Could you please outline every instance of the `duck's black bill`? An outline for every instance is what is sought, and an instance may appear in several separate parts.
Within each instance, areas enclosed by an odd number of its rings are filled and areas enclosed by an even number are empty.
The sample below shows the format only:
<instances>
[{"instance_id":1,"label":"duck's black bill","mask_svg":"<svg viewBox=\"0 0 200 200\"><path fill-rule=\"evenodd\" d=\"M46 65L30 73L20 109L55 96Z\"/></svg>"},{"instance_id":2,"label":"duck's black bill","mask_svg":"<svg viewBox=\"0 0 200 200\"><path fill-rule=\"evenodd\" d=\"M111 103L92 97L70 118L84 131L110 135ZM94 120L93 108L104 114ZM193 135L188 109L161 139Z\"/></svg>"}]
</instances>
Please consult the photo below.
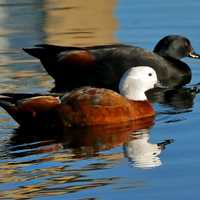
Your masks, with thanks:
<instances>
[{"instance_id":1,"label":"duck's black bill","mask_svg":"<svg viewBox=\"0 0 200 200\"><path fill-rule=\"evenodd\" d=\"M194 52L190 52L188 55L188 57L199 59L200 58L200 54L198 54L193 51Z\"/></svg>"},{"instance_id":2,"label":"duck's black bill","mask_svg":"<svg viewBox=\"0 0 200 200\"><path fill-rule=\"evenodd\" d=\"M163 142L156 144L163 150L164 150L166 145L173 143L174 143L174 139L168 139Z\"/></svg>"}]
</instances>

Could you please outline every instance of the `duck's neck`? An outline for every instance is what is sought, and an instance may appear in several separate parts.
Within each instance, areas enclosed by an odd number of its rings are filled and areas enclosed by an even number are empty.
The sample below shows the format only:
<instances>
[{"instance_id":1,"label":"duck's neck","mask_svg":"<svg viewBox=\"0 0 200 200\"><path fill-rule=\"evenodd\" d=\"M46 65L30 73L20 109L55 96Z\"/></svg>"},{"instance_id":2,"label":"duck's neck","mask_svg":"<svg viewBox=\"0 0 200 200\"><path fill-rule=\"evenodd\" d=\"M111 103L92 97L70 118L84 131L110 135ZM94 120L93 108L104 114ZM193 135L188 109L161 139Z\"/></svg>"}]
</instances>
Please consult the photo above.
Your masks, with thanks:
<instances>
[{"instance_id":1,"label":"duck's neck","mask_svg":"<svg viewBox=\"0 0 200 200\"><path fill-rule=\"evenodd\" d=\"M139 116L135 118L137 119L141 118L142 115L142 118L147 117L151 117L155 115L155 112L151 104L148 100L140 101L133 100L129 100L130 103L134 111L135 115L135 116Z\"/></svg>"},{"instance_id":2,"label":"duck's neck","mask_svg":"<svg viewBox=\"0 0 200 200\"><path fill-rule=\"evenodd\" d=\"M159 56L167 58L172 59L178 60L182 58L183 57L174 53L171 53L170 49L169 51L165 50L159 50L159 51L155 49L154 50L153 52L159 55Z\"/></svg>"},{"instance_id":3,"label":"duck's neck","mask_svg":"<svg viewBox=\"0 0 200 200\"><path fill-rule=\"evenodd\" d=\"M147 101L147 97L146 97L145 93L138 90L138 93L137 91L131 92L133 93L130 92L126 94L124 94L125 97L130 100L135 101Z\"/></svg>"}]
</instances>

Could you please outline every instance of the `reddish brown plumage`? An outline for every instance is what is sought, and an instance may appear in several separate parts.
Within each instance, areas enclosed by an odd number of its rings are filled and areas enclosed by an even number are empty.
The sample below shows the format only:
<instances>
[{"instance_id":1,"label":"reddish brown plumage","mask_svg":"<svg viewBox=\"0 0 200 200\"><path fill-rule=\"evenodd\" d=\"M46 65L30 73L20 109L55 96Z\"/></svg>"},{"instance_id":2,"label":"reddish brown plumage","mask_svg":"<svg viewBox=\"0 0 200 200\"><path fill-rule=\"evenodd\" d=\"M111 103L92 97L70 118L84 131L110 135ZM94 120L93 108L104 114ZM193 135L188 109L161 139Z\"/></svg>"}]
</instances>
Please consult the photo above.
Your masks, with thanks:
<instances>
[{"instance_id":1,"label":"reddish brown plumage","mask_svg":"<svg viewBox=\"0 0 200 200\"><path fill-rule=\"evenodd\" d=\"M76 90L72 91L69 95L65 96L62 100L62 104L58 105L56 109L57 116L64 125L69 126L77 125L80 126L86 126L108 124L115 124L127 122L147 117L154 116L155 113L152 107L148 101L130 101L125 98L117 93L107 89L87 88L83 88Z\"/></svg>"},{"instance_id":2,"label":"reddish brown plumage","mask_svg":"<svg viewBox=\"0 0 200 200\"><path fill-rule=\"evenodd\" d=\"M43 112L47 111L52 108L59 104L60 104L60 102L59 98L52 96L39 96L37 97L36 97L25 99L20 102L19 100L18 105L18 109L19 109L23 112L30 111L39 112Z\"/></svg>"},{"instance_id":3,"label":"reddish brown plumage","mask_svg":"<svg viewBox=\"0 0 200 200\"><path fill-rule=\"evenodd\" d=\"M86 87L82 87L84 88L77 89L62 97L61 102L57 97L51 96L42 96L30 98L18 101L13 105L4 104L5 99L0 102L2 107L6 109L11 116L22 126L29 126L29 125L45 127L59 127L84 126L104 125L126 123L143 118L150 117L156 115L151 105L148 101L132 101L128 100L124 97L117 93L111 90L105 89Z\"/></svg>"},{"instance_id":4,"label":"reddish brown plumage","mask_svg":"<svg viewBox=\"0 0 200 200\"><path fill-rule=\"evenodd\" d=\"M62 64L68 65L71 66L69 65L78 66L83 66L87 68L88 67L92 65L94 65L94 58L92 54L87 51L81 50L76 50L69 53L66 53L66 52L62 54L62 52L59 56L59 59Z\"/></svg>"},{"instance_id":5,"label":"reddish brown plumage","mask_svg":"<svg viewBox=\"0 0 200 200\"><path fill-rule=\"evenodd\" d=\"M53 108L60 104L60 100L56 97L50 96L40 96L36 97L30 98L20 100L13 103L10 103L14 101L13 99L8 99L6 102L3 98L1 102L0 100L0 105L22 126L39 125L39 126L43 124L46 114L48 118L47 112L51 110Z\"/></svg>"}]
</instances>

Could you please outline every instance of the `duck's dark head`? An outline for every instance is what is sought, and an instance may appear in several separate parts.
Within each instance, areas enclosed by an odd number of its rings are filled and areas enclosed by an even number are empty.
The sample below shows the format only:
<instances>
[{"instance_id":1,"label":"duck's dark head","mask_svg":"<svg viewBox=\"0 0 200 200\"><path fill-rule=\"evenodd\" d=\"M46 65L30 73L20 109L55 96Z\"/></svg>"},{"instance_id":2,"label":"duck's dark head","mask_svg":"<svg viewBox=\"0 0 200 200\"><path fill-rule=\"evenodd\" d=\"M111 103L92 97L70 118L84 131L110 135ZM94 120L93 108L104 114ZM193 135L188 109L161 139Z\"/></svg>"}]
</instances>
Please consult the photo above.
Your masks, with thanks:
<instances>
[{"instance_id":1,"label":"duck's dark head","mask_svg":"<svg viewBox=\"0 0 200 200\"><path fill-rule=\"evenodd\" d=\"M161 39L157 44L154 49L154 53L156 53L162 56L167 57L171 57L176 59L180 59L184 57L200 58L200 54L195 53L189 39L186 38L182 36L176 35L170 35Z\"/></svg>"}]
</instances>

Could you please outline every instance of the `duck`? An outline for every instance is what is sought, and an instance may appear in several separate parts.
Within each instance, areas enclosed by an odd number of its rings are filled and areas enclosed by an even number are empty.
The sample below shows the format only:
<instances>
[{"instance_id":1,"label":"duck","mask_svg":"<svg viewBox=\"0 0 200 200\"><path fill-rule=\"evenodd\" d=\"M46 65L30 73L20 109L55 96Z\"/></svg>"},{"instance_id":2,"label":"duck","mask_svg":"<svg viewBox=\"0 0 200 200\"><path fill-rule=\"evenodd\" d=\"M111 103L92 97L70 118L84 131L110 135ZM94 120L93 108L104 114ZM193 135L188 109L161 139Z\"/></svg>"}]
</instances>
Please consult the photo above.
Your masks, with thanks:
<instances>
[{"instance_id":1,"label":"duck","mask_svg":"<svg viewBox=\"0 0 200 200\"><path fill-rule=\"evenodd\" d=\"M118 92L118 85L121 77L125 71L132 67L140 65L152 67L157 73L158 79L161 83L169 88L176 88L185 85L191 81L192 74L189 66L179 59L187 57L200 59L200 54L195 53L189 39L180 35L169 35L164 37L157 43L152 52L139 47L123 44L117 44L82 47L61 46L48 44L39 44L32 47L23 49L25 52L39 59L47 72L55 81L55 86L52 90L52 92L60 92L71 91L72 89L87 85L94 87L98 87L107 88Z\"/></svg>"},{"instance_id":2,"label":"duck","mask_svg":"<svg viewBox=\"0 0 200 200\"><path fill-rule=\"evenodd\" d=\"M130 123L135 120L155 116L155 112L152 105L148 100L145 94L146 91L155 87L159 87L161 85L158 80L157 75L154 69L148 66L140 66L136 67L132 67L125 72L120 80L119 87L120 94L112 90L104 88L98 88L87 86L75 89L62 96L54 96L50 94L45 96L35 96L28 98L21 98L13 95L0 97L0 106L5 109L20 126L27 127L50 129L68 127L83 127L99 125L116 124Z\"/></svg>"}]
</instances>

